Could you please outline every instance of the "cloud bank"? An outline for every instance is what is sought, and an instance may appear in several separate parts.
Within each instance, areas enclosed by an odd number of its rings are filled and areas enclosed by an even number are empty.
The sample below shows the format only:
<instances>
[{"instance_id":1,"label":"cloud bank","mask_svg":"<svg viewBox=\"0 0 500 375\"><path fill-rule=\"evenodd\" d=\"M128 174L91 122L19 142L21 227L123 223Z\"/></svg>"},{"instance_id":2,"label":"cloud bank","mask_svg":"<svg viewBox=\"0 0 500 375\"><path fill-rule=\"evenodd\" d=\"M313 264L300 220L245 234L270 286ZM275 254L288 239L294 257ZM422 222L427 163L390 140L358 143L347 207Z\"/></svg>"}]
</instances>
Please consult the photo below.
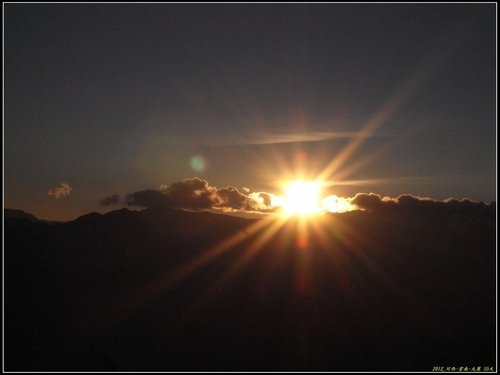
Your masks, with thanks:
<instances>
[{"instance_id":1,"label":"cloud bank","mask_svg":"<svg viewBox=\"0 0 500 375\"><path fill-rule=\"evenodd\" d=\"M386 197L381 197L380 195L372 193L359 193L350 199L350 203L360 209L372 211L394 209L402 209L414 212L452 212L465 214L469 214L493 212L496 210L496 202L486 204L482 202L477 202L467 199L458 200L453 198L449 198L444 200L436 200L431 198L415 196L408 194L403 194L396 198Z\"/></svg>"},{"instance_id":2,"label":"cloud bank","mask_svg":"<svg viewBox=\"0 0 500 375\"><path fill-rule=\"evenodd\" d=\"M171 185L163 185L157 190L152 189L133 192L127 195L123 203L130 206L155 207L159 206L193 210L202 210L217 209L228 212L235 211L260 212L270 212L275 209L272 204L273 194L262 192L255 192L247 194L243 193L233 186L224 187L220 188L210 185L208 181L197 178L192 178L172 183ZM118 204L121 202L113 202L113 204Z\"/></svg>"},{"instance_id":3,"label":"cloud bank","mask_svg":"<svg viewBox=\"0 0 500 375\"><path fill-rule=\"evenodd\" d=\"M159 189L141 190L127 194L122 201L116 193L100 200L99 205L106 206L124 204L128 206L173 208L199 211L215 209L225 212L240 212L271 213L281 210L282 197L266 192L252 192L247 188L243 188L244 193L233 186L219 188L212 185L207 181L199 178L183 179L168 185L161 185ZM342 212L354 210L364 210L369 211L402 209L415 212L432 211L451 211L459 213L478 213L497 210L494 202L488 205L482 202L477 202L467 199L460 200L449 198L441 201L426 197L422 197L406 194L395 197L383 197L374 193L358 193L354 197L344 198L333 195L322 198L318 212Z\"/></svg>"},{"instance_id":4,"label":"cloud bank","mask_svg":"<svg viewBox=\"0 0 500 375\"><path fill-rule=\"evenodd\" d=\"M60 182L60 185L48 191L48 195L53 197L57 199L63 198L67 196L71 193L72 189L70 185L66 182Z\"/></svg>"}]
</instances>

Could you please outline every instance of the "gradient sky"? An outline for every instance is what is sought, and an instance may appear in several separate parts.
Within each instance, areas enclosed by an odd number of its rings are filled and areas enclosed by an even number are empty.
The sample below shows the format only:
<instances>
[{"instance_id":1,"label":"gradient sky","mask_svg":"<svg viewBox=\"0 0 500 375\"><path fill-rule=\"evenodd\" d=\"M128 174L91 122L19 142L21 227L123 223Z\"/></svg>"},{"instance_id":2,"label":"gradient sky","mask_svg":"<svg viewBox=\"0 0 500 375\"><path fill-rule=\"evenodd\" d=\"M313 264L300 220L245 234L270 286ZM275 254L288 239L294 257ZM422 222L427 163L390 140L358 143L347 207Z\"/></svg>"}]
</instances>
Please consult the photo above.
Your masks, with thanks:
<instances>
[{"instance_id":1,"label":"gradient sky","mask_svg":"<svg viewBox=\"0 0 500 375\"><path fill-rule=\"evenodd\" d=\"M152 188L197 176L215 185L278 193L276 182L290 177L292 172L301 170L311 177L322 171L352 141L360 144L336 172L344 176L325 176L333 185L330 192L348 197L362 191L394 196L405 193L436 198L467 198L488 202L496 199L496 4L46 4L4 4L4 206L26 210L42 218L66 220L91 211L104 211L97 203L102 197ZM65 181L72 189L69 195L57 197L54 189ZM349 172L349 168L364 159L369 161Z\"/></svg>"}]
</instances>

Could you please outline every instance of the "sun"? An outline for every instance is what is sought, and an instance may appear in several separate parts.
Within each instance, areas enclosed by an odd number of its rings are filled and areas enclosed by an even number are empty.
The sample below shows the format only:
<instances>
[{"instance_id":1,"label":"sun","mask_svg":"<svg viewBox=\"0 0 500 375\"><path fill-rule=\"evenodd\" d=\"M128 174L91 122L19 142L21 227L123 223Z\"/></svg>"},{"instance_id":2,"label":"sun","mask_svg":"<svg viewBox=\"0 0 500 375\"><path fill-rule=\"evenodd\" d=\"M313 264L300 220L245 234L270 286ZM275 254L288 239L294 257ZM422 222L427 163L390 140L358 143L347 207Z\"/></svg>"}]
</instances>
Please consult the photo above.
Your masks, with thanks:
<instances>
[{"instance_id":1,"label":"sun","mask_svg":"<svg viewBox=\"0 0 500 375\"><path fill-rule=\"evenodd\" d=\"M320 192L321 184L317 182L313 181L296 180L288 183L285 188L285 195L283 198L282 205L284 214L289 215L296 215L307 216L316 214L321 211L320 202Z\"/></svg>"}]
</instances>

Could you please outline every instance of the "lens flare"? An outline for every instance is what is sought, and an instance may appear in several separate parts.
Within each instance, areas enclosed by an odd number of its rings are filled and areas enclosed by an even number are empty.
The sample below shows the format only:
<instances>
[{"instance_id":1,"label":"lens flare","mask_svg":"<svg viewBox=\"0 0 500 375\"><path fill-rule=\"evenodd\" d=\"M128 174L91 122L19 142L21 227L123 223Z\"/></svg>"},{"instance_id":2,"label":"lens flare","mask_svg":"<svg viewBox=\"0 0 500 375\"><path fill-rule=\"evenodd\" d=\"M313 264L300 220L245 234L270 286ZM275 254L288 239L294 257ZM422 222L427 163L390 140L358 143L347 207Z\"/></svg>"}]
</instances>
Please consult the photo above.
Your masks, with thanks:
<instances>
[{"instance_id":1,"label":"lens flare","mask_svg":"<svg viewBox=\"0 0 500 375\"><path fill-rule=\"evenodd\" d=\"M205 164L206 166L205 160L203 157L199 155L196 155L192 157L190 161L190 165L193 170L197 172L203 172L205 169Z\"/></svg>"}]
</instances>

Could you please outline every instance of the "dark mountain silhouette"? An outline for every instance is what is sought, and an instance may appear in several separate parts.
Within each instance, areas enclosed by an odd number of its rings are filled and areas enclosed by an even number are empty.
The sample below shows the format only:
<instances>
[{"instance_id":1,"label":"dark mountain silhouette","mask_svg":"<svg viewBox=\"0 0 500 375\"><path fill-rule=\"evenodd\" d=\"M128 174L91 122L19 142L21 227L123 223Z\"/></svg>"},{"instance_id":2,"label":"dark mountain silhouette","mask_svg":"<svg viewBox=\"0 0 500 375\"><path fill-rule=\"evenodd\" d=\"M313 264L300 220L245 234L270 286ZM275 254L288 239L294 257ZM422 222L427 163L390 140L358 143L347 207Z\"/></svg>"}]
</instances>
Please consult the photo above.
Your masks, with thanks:
<instances>
[{"instance_id":1,"label":"dark mountain silhouette","mask_svg":"<svg viewBox=\"0 0 500 375\"><path fill-rule=\"evenodd\" d=\"M4 216L5 218L16 219L26 219L32 221L38 221L38 219L33 215L24 211L15 209L4 209Z\"/></svg>"},{"instance_id":2,"label":"dark mountain silhouette","mask_svg":"<svg viewBox=\"0 0 500 375\"><path fill-rule=\"evenodd\" d=\"M410 209L359 211L322 216L309 224L308 235L302 236L304 223L293 218L278 228L276 223L208 213L195 213L162 208L133 211L122 209L105 214L91 213L70 222L49 224L27 218L20 221L4 211L5 250L5 371L243 371L252 370L291 371L431 371L434 366L494 366L496 350L495 269L496 228L495 205L490 210L470 213Z\"/></svg>"}]
</instances>

